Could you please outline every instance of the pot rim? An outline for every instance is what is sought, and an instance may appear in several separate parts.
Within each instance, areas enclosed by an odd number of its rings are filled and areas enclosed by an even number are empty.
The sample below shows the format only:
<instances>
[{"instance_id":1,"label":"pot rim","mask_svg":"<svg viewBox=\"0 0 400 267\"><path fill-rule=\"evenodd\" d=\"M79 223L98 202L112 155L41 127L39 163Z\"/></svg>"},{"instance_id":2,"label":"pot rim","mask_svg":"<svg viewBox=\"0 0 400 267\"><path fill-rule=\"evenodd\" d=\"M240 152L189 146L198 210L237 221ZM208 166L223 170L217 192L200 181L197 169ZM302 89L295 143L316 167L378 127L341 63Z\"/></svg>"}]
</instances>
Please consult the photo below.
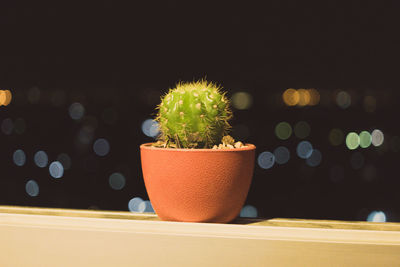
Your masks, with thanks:
<instances>
[{"instance_id":1,"label":"pot rim","mask_svg":"<svg viewBox=\"0 0 400 267\"><path fill-rule=\"evenodd\" d=\"M150 142L148 143L144 143L140 145L140 149L144 149L162 151L173 151L194 152L231 152L248 151L255 150L256 146L252 144L248 143L243 144L247 147L235 148L218 149L206 148L166 148L154 147L150 146L155 142Z\"/></svg>"}]
</instances>

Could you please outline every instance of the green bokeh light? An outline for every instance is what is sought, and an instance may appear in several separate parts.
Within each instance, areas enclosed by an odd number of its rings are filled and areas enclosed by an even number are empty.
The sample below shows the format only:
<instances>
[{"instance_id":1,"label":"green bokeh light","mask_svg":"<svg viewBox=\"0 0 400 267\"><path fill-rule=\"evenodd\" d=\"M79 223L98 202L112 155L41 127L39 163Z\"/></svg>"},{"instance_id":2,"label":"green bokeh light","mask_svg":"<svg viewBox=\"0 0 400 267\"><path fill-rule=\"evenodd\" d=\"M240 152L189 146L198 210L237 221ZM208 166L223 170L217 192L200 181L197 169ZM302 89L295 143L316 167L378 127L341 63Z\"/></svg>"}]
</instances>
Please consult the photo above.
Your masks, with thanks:
<instances>
[{"instance_id":1,"label":"green bokeh light","mask_svg":"<svg viewBox=\"0 0 400 267\"><path fill-rule=\"evenodd\" d=\"M303 121L299 121L294 127L294 132L297 138L303 139L307 137L310 133L310 126L307 122Z\"/></svg>"},{"instance_id":2,"label":"green bokeh light","mask_svg":"<svg viewBox=\"0 0 400 267\"><path fill-rule=\"evenodd\" d=\"M347 149L353 150L357 148L360 144L360 138L358 134L354 132L351 132L347 134L346 139L346 146L349 148Z\"/></svg>"},{"instance_id":3,"label":"green bokeh light","mask_svg":"<svg viewBox=\"0 0 400 267\"><path fill-rule=\"evenodd\" d=\"M280 122L275 128L275 133L278 138L282 140L286 140L287 139L291 136L292 132L292 129L289 123L285 122Z\"/></svg>"},{"instance_id":4,"label":"green bokeh light","mask_svg":"<svg viewBox=\"0 0 400 267\"><path fill-rule=\"evenodd\" d=\"M360 147L362 148L366 148L370 146L372 142L372 137L370 133L366 131L362 131L359 135L360 143Z\"/></svg>"},{"instance_id":5,"label":"green bokeh light","mask_svg":"<svg viewBox=\"0 0 400 267\"><path fill-rule=\"evenodd\" d=\"M344 135L342 130L335 128L331 130L329 134L329 139L330 143L334 146L337 146L343 143Z\"/></svg>"}]
</instances>

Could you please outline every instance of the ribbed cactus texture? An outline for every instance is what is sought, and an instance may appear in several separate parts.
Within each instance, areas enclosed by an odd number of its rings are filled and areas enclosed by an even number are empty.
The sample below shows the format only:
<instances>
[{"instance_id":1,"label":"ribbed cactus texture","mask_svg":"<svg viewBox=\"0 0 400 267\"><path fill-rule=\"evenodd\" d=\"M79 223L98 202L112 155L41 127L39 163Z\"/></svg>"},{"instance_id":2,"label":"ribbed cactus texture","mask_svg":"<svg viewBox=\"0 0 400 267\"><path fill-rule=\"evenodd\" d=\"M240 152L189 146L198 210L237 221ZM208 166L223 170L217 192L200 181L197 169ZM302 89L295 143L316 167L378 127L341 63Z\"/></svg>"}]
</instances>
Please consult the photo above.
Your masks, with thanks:
<instances>
[{"instance_id":1,"label":"ribbed cactus texture","mask_svg":"<svg viewBox=\"0 0 400 267\"><path fill-rule=\"evenodd\" d=\"M222 92L220 87L210 82L202 80L196 82L178 83L174 89L170 89L168 93L162 97L160 105L158 107L158 112L156 120L159 124L161 134L159 139L166 143L166 147L191 148L210 148L214 145L220 143L223 136L226 135L230 127L228 121L232 115L229 106L229 102L225 96L225 92Z\"/></svg>"}]
</instances>

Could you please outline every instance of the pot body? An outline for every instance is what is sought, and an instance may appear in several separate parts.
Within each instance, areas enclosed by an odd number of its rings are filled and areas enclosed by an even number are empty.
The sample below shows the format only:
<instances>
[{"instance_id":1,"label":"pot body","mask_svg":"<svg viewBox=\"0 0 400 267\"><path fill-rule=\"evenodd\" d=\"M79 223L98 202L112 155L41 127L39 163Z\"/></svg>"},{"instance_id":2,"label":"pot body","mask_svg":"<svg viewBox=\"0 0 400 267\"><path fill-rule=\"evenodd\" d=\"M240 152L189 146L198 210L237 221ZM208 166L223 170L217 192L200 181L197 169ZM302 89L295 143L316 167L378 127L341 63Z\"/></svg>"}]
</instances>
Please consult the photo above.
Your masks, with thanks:
<instances>
[{"instance_id":1,"label":"pot body","mask_svg":"<svg viewBox=\"0 0 400 267\"><path fill-rule=\"evenodd\" d=\"M140 146L142 168L145 185L149 198L156 213L162 220L194 222L206 222L223 223L230 222L238 216L247 196L253 175L255 155L255 146L247 143L246 147L234 149L176 149L151 147L149 143Z\"/></svg>"}]
</instances>

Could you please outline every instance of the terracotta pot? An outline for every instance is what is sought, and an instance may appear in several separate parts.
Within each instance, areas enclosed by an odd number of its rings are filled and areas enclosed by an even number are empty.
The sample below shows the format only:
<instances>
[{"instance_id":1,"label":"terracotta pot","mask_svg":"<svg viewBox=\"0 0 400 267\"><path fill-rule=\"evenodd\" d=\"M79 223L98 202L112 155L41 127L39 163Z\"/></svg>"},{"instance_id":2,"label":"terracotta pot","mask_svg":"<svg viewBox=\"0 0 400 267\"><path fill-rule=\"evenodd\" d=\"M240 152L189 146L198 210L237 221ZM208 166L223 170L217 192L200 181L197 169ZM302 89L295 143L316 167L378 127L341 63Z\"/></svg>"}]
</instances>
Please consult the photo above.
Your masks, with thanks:
<instances>
[{"instance_id":1,"label":"terracotta pot","mask_svg":"<svg viewBox=\"0 0 400 267\"><path fill-rule=\"evenodd\" d=\"M237 217L246 199L253 175L256 146L247 143L245 148L229 149L180 149L151 147L149 142L140 146L142 167L145 185L151 202L156 213L162 220L194 222L205 222L224 223L229 222Z\"/></svg>"}]
</instances>

